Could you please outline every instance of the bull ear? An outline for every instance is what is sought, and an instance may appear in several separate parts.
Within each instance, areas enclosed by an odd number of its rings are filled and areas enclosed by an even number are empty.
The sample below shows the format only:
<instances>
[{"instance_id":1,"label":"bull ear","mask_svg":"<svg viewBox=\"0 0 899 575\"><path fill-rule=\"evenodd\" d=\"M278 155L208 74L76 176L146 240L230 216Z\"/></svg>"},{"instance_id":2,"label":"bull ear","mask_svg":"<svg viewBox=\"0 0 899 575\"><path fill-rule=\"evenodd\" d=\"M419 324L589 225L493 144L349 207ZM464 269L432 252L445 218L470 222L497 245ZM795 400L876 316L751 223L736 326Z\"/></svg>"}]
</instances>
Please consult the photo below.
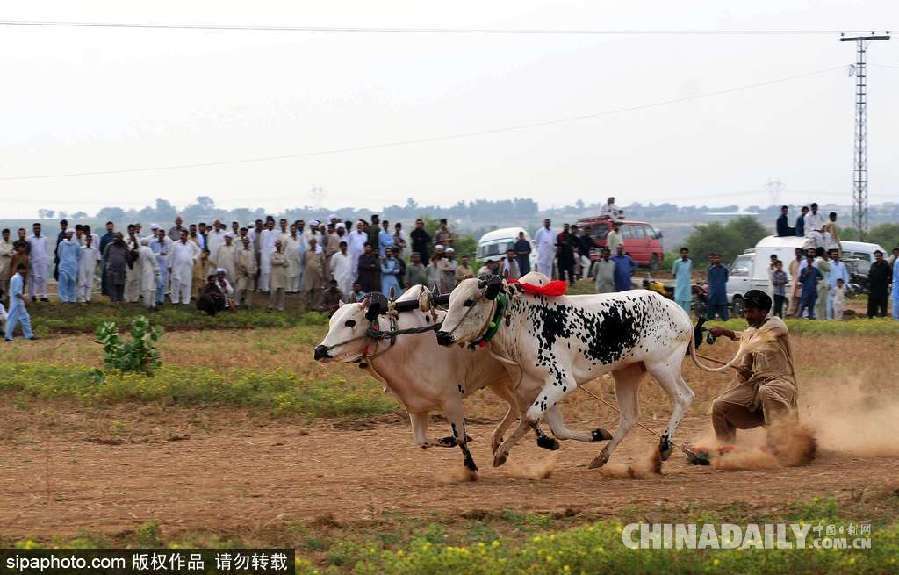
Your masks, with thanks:
<instances>
[{"instance_id":1,"label":"bull ear","mask_svg":"<svg viewBox=\"0 0 899 575\"><path fill-rule=\"evenodd\" d=\"M490 279L487 283L486 289L484 293L484 297L489 300L495 299L498 295L503 286L503 282L501 278L496 277Z\"/></svg>"},{"instance_id":2,"label":"bull ear","mask_svg":"<svg viewBox=\"0 0 899 575\"><path fill-rule=\"evenodd\" d=\"M478 282L478 288L479 290L483 290L487 285L487 281L483 279L479 279Z\"/></svg>"}]
</instances>

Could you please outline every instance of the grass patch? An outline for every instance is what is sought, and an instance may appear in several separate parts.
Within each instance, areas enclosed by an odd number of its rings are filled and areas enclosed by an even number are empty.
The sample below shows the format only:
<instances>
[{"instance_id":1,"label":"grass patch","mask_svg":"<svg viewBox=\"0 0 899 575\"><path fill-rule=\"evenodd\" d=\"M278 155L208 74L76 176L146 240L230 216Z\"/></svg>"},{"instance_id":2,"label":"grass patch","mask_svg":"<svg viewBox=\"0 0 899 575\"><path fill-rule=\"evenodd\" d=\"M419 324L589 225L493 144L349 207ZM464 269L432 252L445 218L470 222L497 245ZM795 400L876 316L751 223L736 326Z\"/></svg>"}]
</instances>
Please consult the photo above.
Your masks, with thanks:
<instances>
[{"instance_id":1,"label":"grass patch","mask_svg":"<svg viewBox=\"0 0 899 575\"><path fill-rule=\"evenodd\" d=\"M749 506L724 507L716 511L676 508L633 509L610 521L567 515L501 513L485 514L469 521L457 516L411 518L387 514L379 519L358 524L344 524L314 520L307 523L285 523L279 530L250 534L245 529L241 538L230 538L214 531L207 533L184 533L172 539L154 522L137 525L134 530L110 538L81 533L73 539L42 542L30 540L1 541L4 546L21 548L66 547L88 548L114 545L120 547L218 548L229 547L279 546L297 548L297 573L424 574L477 574L656 573L880 573L895 572L899 563L899 524L894 517L899 500L894 493L867 504L815 499L790 505L776 512L763 512ZM802 522L812 525L843 525L871 521L871 549L859 550L828 549L776 550L631 550L622 543L622 531L627 522L662 522L733 523L744 527L750 523ZM877 507L882 513L867 514ZM810 530L809 538L819 537Z\"/></svg>"},{"instance_id":2,"label":"grass patch","mask_svg":"<svg viewBox=\"0 0 899 575\"><path fill-rule=\"evenodd\" d=\"M40 335L60 333L94 333L99 325L106 321L115 321L121 326L130 325L132 320L140 315L146 315L152 324L168 330L189 330L271 328L279 328L327 324L327 316L317 312L303 312L295 301L283 312L265 310L262 305L250 310L242 309L235 312L221 313L213 317L199 311L194 306L166 305L156 312L148 314L146 309L138 304L115 305L98 302L86 305L50 303L28 304L35 332Z\"/></svg>"},{"instance_id":3,"label":"grass patch","mask_svg":"<svg viewBox=\"0 0 899 575\"><path fill-rule=\"evenodd\" d=\"M383 393L373 381L350 381L337 375L326 378L304 378L297 374L283 369L265 370L232 369L220 371L205 367L162 366L153 377L135 373L110 373L103 375L95 369L84 366L61 366L27 362L0 365L0 391L22 392L38 398L74 398L89 404L103 403L160 402L170 405L194 406L203 405L227 405L265 409L276 415L298 415L311 418L367 417L396 411L398 405Z\"/></svg>"}]
</instances>

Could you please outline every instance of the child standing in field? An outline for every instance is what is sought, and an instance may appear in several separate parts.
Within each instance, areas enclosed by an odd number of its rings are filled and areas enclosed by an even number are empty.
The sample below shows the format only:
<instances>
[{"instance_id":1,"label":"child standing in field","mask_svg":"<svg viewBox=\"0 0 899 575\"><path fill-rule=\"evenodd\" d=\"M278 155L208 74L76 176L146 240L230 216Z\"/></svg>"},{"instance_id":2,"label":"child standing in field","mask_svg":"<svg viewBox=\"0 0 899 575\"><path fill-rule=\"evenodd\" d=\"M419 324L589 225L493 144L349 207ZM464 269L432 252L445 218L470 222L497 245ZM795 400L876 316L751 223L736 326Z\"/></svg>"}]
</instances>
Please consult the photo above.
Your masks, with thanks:
<instances>
[{"instance_id":1,"label":"child standing in field","mask_svg":"<svg viewBox=\"0 0 899 575\"><path fill-rule=\"evenodd\" d=\"M842 320L845 307L845 294L846 290L845 281L841 278L839 278L836 285L833 289L833 320Z\"/></svg>"},{"instance_id":2,"label":"child standing in field","mask_svg":"<svg viewBox=\"0 0 899 575\"><path fill-rule=\"evenodd\" d=\"M780 260L773 261L773 270L771 276L771 280L773 292L774 309L773 314L779 317L783 318L783 308L786 297L786 286L788 282L787 274L782 269L783 265Z\"/></svg>"}]
</instances>

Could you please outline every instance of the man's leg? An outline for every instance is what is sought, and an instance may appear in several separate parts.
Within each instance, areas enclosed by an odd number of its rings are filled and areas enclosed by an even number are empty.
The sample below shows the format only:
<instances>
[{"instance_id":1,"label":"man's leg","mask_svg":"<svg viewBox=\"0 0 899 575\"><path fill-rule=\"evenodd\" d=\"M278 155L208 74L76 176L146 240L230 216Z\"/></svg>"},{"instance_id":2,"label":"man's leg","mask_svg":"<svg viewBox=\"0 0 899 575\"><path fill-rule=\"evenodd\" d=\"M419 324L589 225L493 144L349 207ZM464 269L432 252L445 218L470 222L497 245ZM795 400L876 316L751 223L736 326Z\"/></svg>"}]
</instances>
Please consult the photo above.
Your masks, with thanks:
<instances>
[{"instance_id":1,"label":"man's leg","mask_svg":"<svg viewBox=\"0 0 899 575\"><path fill-rule=\"evenodd\" d=\"M30 318L30 316L25 308L20 308L20 313L19 320L21 324L24 337L27 339L32 339L33 337L32 328Z\"/></svg>"},{"instance_id":2,"label":"man's leg","mask_svg":"<svg viewBox=\"0 0 899 575\"><path fill-rule=\"evenodd\" d=\"M892 314L892 318L899 321L899 294L893 296L892 301L893 309Z\"/></svg>"},{"instance_id":3,"label":"man's leg","mask_svg":"<svg viewBox=\"0 0 899 575\"><path fill-rule=\"evenodd\" d=\"M12 340L14 332L16 326L19 321L20 308L16 307L11 309L7 317L4 336L7 341Z\"/></svg>"},{"instance_id":4,"label":"man's leg","mask_svg":"<svg viewBox=\"0 0 899 575\"><path fill-rule=\"evenodd\" d=\"M736 429L747 429L762 426L766 422L763 410L752 411L745 406L718 399L712 405L712 421L717 441L724 443L733 443L736 439Z\"/></svg>"}]
</instances>

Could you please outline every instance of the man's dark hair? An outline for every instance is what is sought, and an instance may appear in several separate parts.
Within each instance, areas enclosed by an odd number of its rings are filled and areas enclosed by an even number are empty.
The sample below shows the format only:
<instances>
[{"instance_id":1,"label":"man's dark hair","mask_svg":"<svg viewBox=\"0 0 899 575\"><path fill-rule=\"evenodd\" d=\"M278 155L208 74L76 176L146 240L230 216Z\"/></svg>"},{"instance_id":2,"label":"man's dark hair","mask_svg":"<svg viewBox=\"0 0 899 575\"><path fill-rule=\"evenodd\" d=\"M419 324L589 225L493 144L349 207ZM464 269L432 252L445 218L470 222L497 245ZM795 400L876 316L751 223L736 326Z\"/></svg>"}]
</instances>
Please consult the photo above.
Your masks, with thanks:
<instances>
[{"instance_id":1,"label":"man's dark hair","mask_svg":"<svg viewBox=\"0 0 899 575\"><path fill-rule=\"evenodd\" d=\"M883 253L881 250L878 249L874 251L873 254L876 255L880 254L882 257Z\"/></svg>"},{"instance_id":2,"label":"man's dark hair","mask_svg":"<svg viewBox=\"0 0 899 575\"><path fill-rule=\"evenodd\" d=\"M16 269L19 270L26 270L27 268L26 263L21 261L19 262L18 263Z\"/></svg>"},{"instance_id":3,"label":"man's dark hair","mask_svg":"<svg viewBox=\"0 0 899 575\"><path fill-rule=\"evenodd\" d=\"M745 293L743 299L744 309L757 309L766 312L770 312L772 305L772 299L766 292L759 290L750 290Z\"/></svg>"},{"instance_id":4,"label":"man's dark hair","mask_svg":"<svg viewBox=\"0 0 899 575\"><path fill-rule=\"evenodd\" d=\"M689 252L689 249L686 247L681 247L679 251L682 252L687 251L685 252Z\"/></svg>"},{"instance_id":5,"label":"man's dark hair","mask_svg":"<svg viewBox=\"0 0 899 575\"><path fill-rule=\"evenodd\" d=\"M107 221L105 224L106 226L110 225L114 225L115 224L111 221Z\"/></svg>"},{"instance_id":6,"label":"man's dark hair","mask_svg":"<svg viewBox=\"0 0 899 575\"><path fill-rule=\"evenodd\" d=\"M9 228L4 228L1 233L3 233L10 234L11 232Z\"/></svg>"},{"instance_id":7,"label":"man's dark hair","mask_svg":"<svg viewBox=\"0 0 899 575\"><path fill-rule=\"evenodd\" d=\"M815 248L815 255L819 257L824 255L825 251L824 248L819 246Z\"/></svg>"},{"instance_id":8,"label":"man's dark hair","mask_svg":"<svg viewBox=\"0 0 899 575\"><path fill-rule=\"evenodd\" d=\"M789 209L788 205L782 205L781 208L781 210L787 210Z\"/></svg>"},{"instance_id":9,"label":"man's dark hair","mask_svg":"<svg viewBox=\"0 0 899 575\"><path fill-rule=\"evenodd\" d=\"M60 224L62 225L66 225L67 226L69 222L68 221L68 220L64 218L60 220Z\"/></svg>"}]
</instances>

